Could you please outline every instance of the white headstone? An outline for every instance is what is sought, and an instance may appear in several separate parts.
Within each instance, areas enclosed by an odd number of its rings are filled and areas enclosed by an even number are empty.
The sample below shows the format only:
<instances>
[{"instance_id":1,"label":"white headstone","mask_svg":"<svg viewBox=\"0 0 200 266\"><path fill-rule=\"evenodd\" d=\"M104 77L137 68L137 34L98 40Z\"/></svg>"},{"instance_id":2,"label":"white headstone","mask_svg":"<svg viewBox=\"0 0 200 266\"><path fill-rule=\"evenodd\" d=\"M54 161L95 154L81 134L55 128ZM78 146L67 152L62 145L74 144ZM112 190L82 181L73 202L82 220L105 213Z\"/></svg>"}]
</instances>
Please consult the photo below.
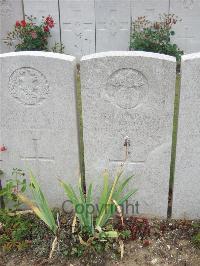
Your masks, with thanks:
<instances>
[{"instance_id":1,"label":"white headstone","mask_svg":"<svg viewBox=\"0 0 200 266\"><path fill-rule=\"evenodd\" d=\"M46 17L50 14L53 18L55 23L55 26L50 30L51 34L52 37L49 40L49 48L52 48L55 44L56 43L60 43L60 35L59 16L59 11L58 0L23 0L24 2L24 11L25 15L29 16L31 15L36 17L38 23L42 21L42 17Z\"/></svg>"},{"instance_id":2,"label":"white headstone","mask_svg":"<svg viewBox=\"0 0 200 266\"><path fill-rule=\"evenodd\" d=\"M96 26L96 52L125 50L129 50L130 36L130 12L131 14L130 5L130 0L122 0L124 1L116 0L95 0Z\"/></svg>"},{"instance_id":3,"label":"white headstone","mask_svg":"<svg viewBox=\"0 0 200 266\"><path fill-rule=\"evenodd\" d=\"M200 14L200 1L198 0L174 0L170 2L170 13L173 13L179 17L182 21L177 23L175 27L174 28L176 34L173 39L173 41L179 45L181 49L183 49L185 53L198 52L200 51L200 18L199 20Z\"/></svg>"},{"instance_id":4,"label":"white headstone","mask_svg":"<svg viewBox=\"0 0 200 266\"><path fill-rule=\"evenodd\" d=\"M94 53L95 51L95 23L94 4L94 0L60 0L60 9L61 31L61 39L66 48L65 51L67 54L71 54L80 57L87 54Z\"/></svg>"},{"instance_id":5,"label":"white headstone","mask_svg":"<svg viewBox=\"0 0 200 266\"><path fill-rule=\"evenodd\" d=\"M176 161L176 166L174 180L173 205L173 218L186 218L191 219L200 218L200 167L199 163L200 153L200 115L199 111L200 89L200 53L183 56L181 65L182 71L181 88L180 103L177 140Z\"/></svg>"},{"instance_id":6,"label":"white headstone","mask_svg":"<svg viewBox=\"0 0 200 266\"><path fill-rule=\"evenodd\" d=\"M137 178L129 185L129 189L138 188L137 195L128 202L133 204L138 201L139 205L139 213L163 216L167 215L169 181L173 115L173 108L175 89L176 65L175 58L168 56L159 54L140 52L107 52L83 57L81 61L81 74L83 105L84 142L86 178L86 184L93 183L95 191L94 195L98 197L100 193L101 187L103 181L102 174L105 169L116 172L125 158L127 152L128 158L126 162L124 175L127 177L134 174ZM130 146L126 149L125 142L130 142Z\"/></svg>"},{"instance_id":7,"label":"white headstone","mask_svg":"<svg viewBox=\"0 0 200 266\"><path fill-rule=\"evenodd\" d=\"M76 113L75 102L75 80L74 76L76 65L75 58L70 56L44 52L19 52L0 55L1 77L0 98L1 102L0 109L0 145L4 144L7 148L7 152L1 153L0 167L4 172L7 178L11 178L12 168L21 168L28 173L31 169L38 179L52 207L60 207L64 199L63 189L59 185L58 178L65 180L71 183L78 179L79 171L79 160Z\"/></svg>"},{"instance_id":8,"label":"white headstone","mask_svg":"<svg viewBox=\"0 0 200 266\"><path fill-rule=\"evenodd\" d=\"M0 53L3 53L16 50L15 49L15 47L10 47L5 44L4 41L6 39L8 32L12 31L17 20L23 20L23 14L22 1L20 0L14 0L16 1L10 0L0 0Z\"/></svg>"},{"instance_id":9,"label":"white headstone","mask_svg":"<svg viewBox=\"0 0 200 266\"><path fill-rule=\"evenodd\" d=\"M131 0L131 4L132 18L133 21L137 19L138 17L145 16L148 20L153 21L158 20L160 15L166 13L164 14L168 14L169 10L169 0Z\"/></svg>"}]
</instances>

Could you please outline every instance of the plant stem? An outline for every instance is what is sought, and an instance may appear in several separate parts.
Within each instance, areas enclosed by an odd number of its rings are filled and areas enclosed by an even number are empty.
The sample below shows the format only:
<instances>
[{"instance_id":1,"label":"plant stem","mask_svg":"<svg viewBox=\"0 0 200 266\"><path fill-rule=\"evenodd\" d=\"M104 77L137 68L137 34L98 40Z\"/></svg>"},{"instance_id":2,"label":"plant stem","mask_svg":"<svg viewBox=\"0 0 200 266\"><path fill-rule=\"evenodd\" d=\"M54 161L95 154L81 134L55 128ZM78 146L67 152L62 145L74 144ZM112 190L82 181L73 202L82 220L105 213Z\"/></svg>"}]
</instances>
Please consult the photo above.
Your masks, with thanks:
<instances>
[{"instance_id":1,"label":"plant stem","mask_svg":"<svg viewBox=\"0 0 200 266\"><path fill-rule=\"evenodd\" d=\"M113 183L111 191L106 205L109 205L112 199L112 198L114 191L114 190L121 175L121 171L115 178L114 182ZM101 222L102 221L106 211L106 207L105 207L101 216L99 220L97 225L95 226L99 226Z\"/></svg>"},{"instance_id":2,"label":"plant stem","mask_svg":"<svg viewBox=\"0 0 200 266\"><path fill-rule=\"evenodd\" d=\"M5 209L5 205L4 201L3 196L0 196L0 207L1 209ZM0 178L0 191L2 191L2 183Z\"/></svg>"}]
</instances>

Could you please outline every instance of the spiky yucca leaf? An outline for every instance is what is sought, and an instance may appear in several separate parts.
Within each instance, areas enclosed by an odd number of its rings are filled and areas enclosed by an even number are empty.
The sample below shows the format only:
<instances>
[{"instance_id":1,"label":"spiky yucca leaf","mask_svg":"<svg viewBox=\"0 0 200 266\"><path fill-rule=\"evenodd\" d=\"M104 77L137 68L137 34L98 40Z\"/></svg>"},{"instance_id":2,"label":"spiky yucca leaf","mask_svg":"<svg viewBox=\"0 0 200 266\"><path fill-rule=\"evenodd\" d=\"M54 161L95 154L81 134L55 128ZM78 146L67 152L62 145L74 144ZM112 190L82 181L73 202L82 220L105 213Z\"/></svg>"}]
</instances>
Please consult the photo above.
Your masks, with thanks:
<instances>
[{"instance_id":1,"label":"spiky yucca leaf","mask_svg":"<svg viewBox=\"0 0 200 266\"><path fill-rule=\"evenodd\" d=\"M127 179L120 183L119 182L120 177L123 173L123 169L120 170L115 177L113 182L111 186L109 184L109 176L108 172L104 172L104 181L103 188L98 205L98 214L94 223L93 219L95 214L88 212L88 206L95 203L92 200L92 184L89 185L86 195L84 193L79 179L79 195L75 193L71 185L67 184L67 183L60 180L60 182L64 189L67 196L73 205L74 209L82 227L87 230L88 233L94 235L94 228L100 232L102 228L113 215L116 211L117 206L121 205L137 191L135 190L131 191L124 196L122 194L125 188L128 184L132 177L128 177ZM77 206L81 206L82 210L81 212L77 212Z\"/></svg>"},{"instance_id":2,"label":"spiky yucca leaf","mask_svg":"<svg viewBox=\"0 0 200 266\"><path fill-rule=\"evenodd\" d=\"M98 207L100 211L98 216L96 220L96 226L99 227L103 227L116 211L117 208L116 205L123 205L124 202L129 199L132 195L136 193L137 190L134 190L128 193L124 196L122 196L122 194L125 188L133 177L134 176L131 176L126 179L118 185L119 181L120 178L123 173L122 169L116 176L113 183L111 187L109 186L108 181L109 176L107 175L106 180L104 177L104 188L107 192L108 191L107 195L102 193L102 195L99 202L99 207ZM113 201L114 199L115 203L114 205Z\"/></svg>"},{"instance_id":3,"label":"spiky yucca leaf","mask_svg":"<svg viewBox=\"0 0 200 266\"><path fill-rule=\"evenodd\" d=\"M65 182L61 180L59 180L61 185L63 188L65 192L65 193L71 202L74 207L75 211L76 209L75 207L79 206L80 202L81 204L80 198L79 200L76 194L70 185L69 185ZM84 216L76 212L76 216L78 217L80 222L82 225L86 223L85 222Z\"/></svg>"},{"instance_id":4,"label":"spiky yucca leaf","mask_svg":"<svg viewBox=\"0 0 200 266\"><path fill-rule=\"evenodd\" d=\"M88 193L85 195L82 188L81 183L80 181L79 184L79 195L75 193L75 192L72 187L68 183L61 180L59 181L64 189L65 193L71 202L74 208L76 215L78 218L80 222L82 228L88 232L90 234L94 234L93 213L88 212L88 208L89 204L92 204L92 185L89 186ZM78 207L81 207L81 209L79 212Z\"/></svg>"},{"instance_id":5,"label":"spiky yucca leaf","mask_svg":"<svg viewBox=\"0 0 200 266\"><path fill-rule=\"evenodd\" d=\"M120 177L122 175L123 171L124 170L120 170L120 171L115 177L112 185L110 189L108 183L107 183L106 184L107 188L105 189L110 192L107 193L107 196L104 197L105 203L104 201L103 205L101 201L102 206L99 214L96 220L96 224L97 228L98 226L102 227L104 224L104 219L107 214L108 208L109 210L111 206L112 208L112 198L114 193ZM105 178L104 181L105 182ZM107 181L106 179L106 183ZM104 185L105 187L105 184Z\"/></svg>"},{"instance_id":6,"label":"spiky yucca leaf","mask_svg":"<svg viewBox=\"0 0 200 266\"><path fill-rule=\"evenodd\" d=\"M109 194L109 175L108 171L105 171L103 175L104 178L103 189L101 196L99 200L99 205L98 203L99 211L101 211L103 206L105 203L106 202L107 202Z\"/></svg>"},{"instance_id":7,"label":"spiky yucca leaf","mask_svg":"<svg viewBox=\"0 0 200 266\"><path fill-rule=\"evenodd\" d=\"M96 225L98 228L98 226L102 227L105 223L105 218L107 215L107 213L112 206L113 205L112 202L113 195L117 186L119 179L123 172L122 168L119 173L115 176L113 183L110 189L109 188L105 188L109 191L106 197L105 196L105 200L104 204L103 204L100 212L99 215L96 220ZM108 187L108 184L107 185Z\"/></svg>"},{"instance_id":8,"label":"spiky yucca leaf","mask_svg":"<svg viewBox=\"0 0 200 266\"><path fill-rule=\"evenodd\" d=\"M31 171L30 176L31 183L30 188L34 199L34 201L30 200L29 198L24 195L23 196L20 192L18 195L18 198L30 208L31 208L36 215L42 220L44 221L44 222L54 234L56 234L58 227L55 220L52 212L44 195L35 177Z\"/></svg>"}]
</instances>

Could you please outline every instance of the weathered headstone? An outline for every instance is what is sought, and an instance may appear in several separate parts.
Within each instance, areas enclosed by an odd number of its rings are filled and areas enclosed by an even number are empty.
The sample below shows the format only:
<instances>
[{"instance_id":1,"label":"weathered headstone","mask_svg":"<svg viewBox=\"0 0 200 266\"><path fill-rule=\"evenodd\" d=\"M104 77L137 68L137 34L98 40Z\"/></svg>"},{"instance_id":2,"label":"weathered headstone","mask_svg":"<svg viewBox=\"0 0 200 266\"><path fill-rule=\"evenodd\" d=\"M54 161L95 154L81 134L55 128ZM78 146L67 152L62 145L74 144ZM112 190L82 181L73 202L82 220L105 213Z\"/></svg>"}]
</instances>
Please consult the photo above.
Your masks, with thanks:
<instances>
[{"instance_id":1,"label":"weathered headstone","mask_svg":"<svg viewBox=\"0 0 200 266\"><path fill-rule=\"evenodd\" d=\"M161 0L163 1L157 0L131 0L131 9L132 19L133 21L142 16L146 16L147 19L151 21L155 21L155 20L159 19L160 14L168 14L169 10L169 0Z\"/></svg>"},{"instance_id":2,"label":"weathered headstone","mask_svg":"<svg viewBox=\"0 0 200 266\"><path fill-rule=\"evenodd\" d=\"M58 182L58 178L71 182L78 178L79 172L79 163L76 112L75 103L75 83L74 72L76 67L75 58L70 56L43 52L19 52L0 55L1 78L0 91L0 145L4 144L7 148L7 152L1 153L0 169L2 169L7 177L11 177L12 168L21 168L28 173L30 169L37 176L46 195L52 207L61 206L64 198L63 191Z\"/></svg>"},{"instance_id":3,"label":"weathered headstone","mask_svg":"<svg viewBox=\"0 0 200 266\"><path fill-rule=\"evenodd\" d=\"M200 12L200 1L198 0L172 0L174 1L170 1L170 13L173 13L178 16L181 21L176 24L174 28L176 34L173 39L174 43L175 41L185 53L198 52L200 51L200 30L199 32L200 24L200 18L199 20Z\"/></svg>"},{"instance_id":4,"label":"weathered headstone","mask_svg":"<svg viewBox=\"0 0 200 266\"><path fill-rule=\"evenodd\" d=\"M15 49L16 48L7 46L4 42L9 31L12 31L17 20L22 20L23 18L23 14L22 1L20 0L14 0L16 1L10 0L0 0L0 53L6 53L4 52L14 51Z\"/></svg>"},{"instance_id":5,"label":"weathered headstone","mask_svg":"<svg viewBox=\"0 0 200 266\"><path fill-rule=\"evenodd\" d=\"M66 48L65 50L67 54L72 54L79 57L83 55L89 54L95 52L95 23L94 4L94 0L60 0L60 9L61 31L61 39Z\"/></svg>"},{"instance_id":6,"label":"weathered headstone","mask_svg":"<svg viewBox=\"0 0 200 266\"><path fill-rule=\"evenodd\" d=\"M96 0L95 3L96 25L96 52L125 50L129 50L130 36L130 12L131 14L130 5L130 0L122 0L124 1L116 0Z\"/></svg>"},{"instance_id":7,"label":"weathered headstone","mask_svg":"<svg viewBox=\"0 0 200 266\"><path fill-rule=\"evenodd\" d=\"M178 127L176 158L176 164L174 180L173 205L173 217L176 218L190 218L188 219L200 218L200 167L199 163L200 153L200 115L199 111L200 89L200 53L183 56L181 66L182 70L181 87L180 103Z\"/></svg>"},{"instance_id":8,"label":"weathered headstone","mask_svg":"<svg viewBox=\"0 0 200 266\"><path fill-rule=\"evenodd\" d=\"M42 21L42 17L46 17L50 14L53 18L55 23L55 25L51 30L51 38L49 38L49 48L52 48L55 44L56 43L60 43L60 34L59 15L59 9L58 0L23 0L24 2L24 11L25 15L30 16L34 16L37 18L37 22L41 22Z\"/></svg>"},{"instance_id":9,"label":"weathered headstone","mask_svg":"<svg viewBox=\"0 0 200 266\"><path fill-rule=\"evenodd\" d=\"M108 52L83 57L81 61L81 75L83 110L84 142L86 178L87 184L92 182L94 186L96 199L99 196L103 180L102 175L104 168L115 173L127 156L124 174L126 177L135 174L135 180L130 184L129 189L138 188L137 196L131 199L129 203L135 204L139 203L138 211L141 213L163 216L167 215L169 181L170 169L173 112L173 106L175 90L176 63L175 58L159 54L140 52Z\"/></svg>"}]
</instances>

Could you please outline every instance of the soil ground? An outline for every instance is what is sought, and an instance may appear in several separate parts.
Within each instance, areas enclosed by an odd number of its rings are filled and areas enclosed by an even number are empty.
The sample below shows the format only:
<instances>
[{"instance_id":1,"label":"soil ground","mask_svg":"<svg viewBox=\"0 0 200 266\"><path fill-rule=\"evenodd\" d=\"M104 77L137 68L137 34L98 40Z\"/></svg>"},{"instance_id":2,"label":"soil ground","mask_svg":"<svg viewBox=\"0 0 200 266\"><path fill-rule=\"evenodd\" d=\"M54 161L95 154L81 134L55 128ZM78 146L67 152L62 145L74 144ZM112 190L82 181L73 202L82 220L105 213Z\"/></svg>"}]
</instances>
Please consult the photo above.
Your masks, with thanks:
<instances>
[{"instance_id":1,"label":"soil ground","mask_svg":"<svg viewBox=\"0 0 200 266\"><path fill-rule=\"evenodd\" d=\"M160 220L156 219L150 220L144 226L144 219L143 221L139 219L133 226L133 221L129 219L125 220L125 227L131 229L135 233L131 235L136 240L130 239L124 241L125 249L123 260L120 259L120 255L110 249L106 252L100 253L99 254L89 249L80 258L64 256L60 252L56 252L52 260L48 260L49 244L48 237L46 234L44 239L40 242L40 245L32 246L23 251L5 253L1 251L0 256L0 266L23 266L30 265L28 266L52 265L56 266L61 265L77 266L88 265L103 265L107 266L118 265L132 266L137 265L143 266L148 265L165 265L196 266L200 265L200 248L194 245L191 239L199 231L200 222L180 220ZM116 242L111 245L115 251L119 248L119 244ZM193 225L193 224L198 224L197 231ZM65 226L65 230L71 230L68 223L68 229Z\"/></svg>"}]
</instances>

